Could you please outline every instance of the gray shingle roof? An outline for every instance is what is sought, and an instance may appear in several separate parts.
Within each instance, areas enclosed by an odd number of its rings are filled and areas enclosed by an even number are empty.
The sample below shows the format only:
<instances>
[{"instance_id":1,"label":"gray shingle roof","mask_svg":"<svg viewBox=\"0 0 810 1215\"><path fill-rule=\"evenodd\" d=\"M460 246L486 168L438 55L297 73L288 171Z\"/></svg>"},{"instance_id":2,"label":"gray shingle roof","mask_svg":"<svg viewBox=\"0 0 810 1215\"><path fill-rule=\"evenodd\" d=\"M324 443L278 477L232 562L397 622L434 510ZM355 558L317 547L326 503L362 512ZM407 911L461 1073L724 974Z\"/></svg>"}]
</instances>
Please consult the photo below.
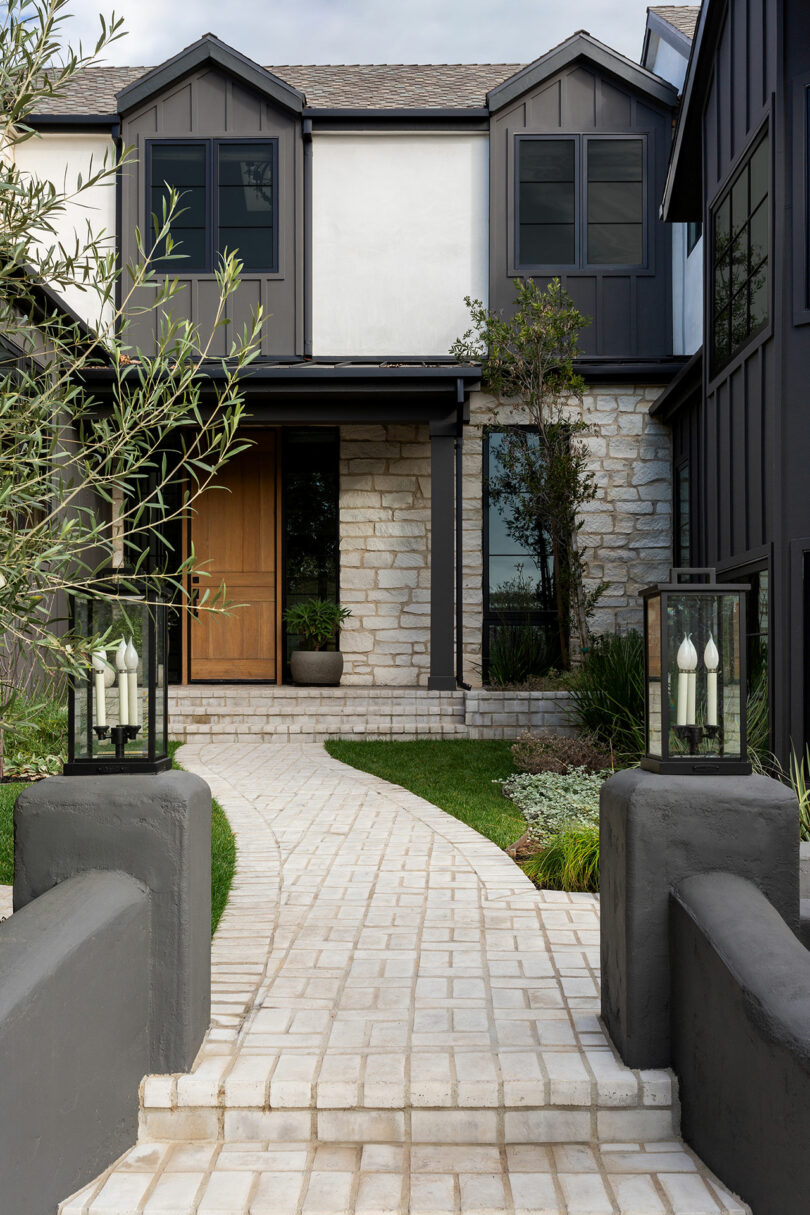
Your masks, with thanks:
<instances>
[{"instance_id":1,"label":"gray shingle roof","mask_svg":"<svg viewBox=\"0 0 810 1215\"><path fill-rule=\"evenodd\" d=\"M700 5L694 6L659 5L650 7L647 11L655 13L658 17L689 38L693 38L700 11Z\"/></svg>"},{"instance_id":2,"label":"gray shingle roof","mask_svg":"<svg viewBox=\"0 0 810 1215\"><path fill-rule=\"evenodd\" d=\"M293 65L271 66L267 69L304 94L308 106L323 108L473 108L485 106L487 92L522 68L523 64L470 64L402 65L379 64L375 65ZM37 109L40 114L111 114L117 111L116 93L152 69L147 67L93 67L87 69L72 82L63 96L51 99Z\"/></svg>"}]
</instances>

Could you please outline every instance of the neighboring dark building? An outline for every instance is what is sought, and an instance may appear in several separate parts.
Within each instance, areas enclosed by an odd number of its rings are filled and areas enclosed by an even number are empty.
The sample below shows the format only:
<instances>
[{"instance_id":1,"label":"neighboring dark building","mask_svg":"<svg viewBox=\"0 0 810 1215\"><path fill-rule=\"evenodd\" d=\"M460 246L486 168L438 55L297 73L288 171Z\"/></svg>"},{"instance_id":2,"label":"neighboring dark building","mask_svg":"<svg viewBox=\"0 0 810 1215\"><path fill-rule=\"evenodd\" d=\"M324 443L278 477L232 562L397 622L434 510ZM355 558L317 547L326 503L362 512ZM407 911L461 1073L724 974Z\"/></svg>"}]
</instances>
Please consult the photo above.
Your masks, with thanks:
<instances>
[{"instance_id":1,"label":"neighboring dark building","mask_svg":"<svg viewBox=\"0 0 810 1215\"><path fill-rule=\"evenodd\" d=\"M806 488L810 441L806 404L810 346L810 282L808 276L808 142L810 138L810 12L805 0L705 0L697 27L662 207L663 219L704 225L704 340L702 350L655 404L652 412L672 426L680 562L717 567L724 578L752 585L748 619L753 679L768 680L772 747L784 762L793 746L801 754L810 738L810 582L810 500Z\"/></svg>"}]
</instances>

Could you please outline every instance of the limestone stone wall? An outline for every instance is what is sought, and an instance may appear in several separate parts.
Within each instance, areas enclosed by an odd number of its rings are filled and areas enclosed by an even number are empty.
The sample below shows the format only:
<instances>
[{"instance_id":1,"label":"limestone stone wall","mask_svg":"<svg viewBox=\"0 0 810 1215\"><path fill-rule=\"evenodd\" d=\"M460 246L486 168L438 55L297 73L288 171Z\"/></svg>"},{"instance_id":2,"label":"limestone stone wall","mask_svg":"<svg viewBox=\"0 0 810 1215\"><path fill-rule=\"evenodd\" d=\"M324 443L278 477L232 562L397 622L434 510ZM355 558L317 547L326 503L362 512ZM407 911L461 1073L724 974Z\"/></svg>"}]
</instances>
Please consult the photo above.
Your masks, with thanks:
<instances>
[{"instance_id":1,"label":"limestone stone wall","mask_svg":"<svg viewBox=\"0 0 810 1215\"><path fill-rule=\"evenodd\" d=\"M341 429L340 504L341 600L354 613L342 632L346 684L388 686L426 686L429 666L429 565L430 453L427 427L390 426L346 427ZM638 592L643 585L667 577L671 551L671 482L669 436L665 427L648 416L649 405L661 389L655 387L591 385L582 408L591 430L587 440L599 489L597 498L585 508L585 526L580 534L590 583L608 582L592 624L597 632L640 625L641 614ZM481 640L483 620L483 571L482 440L485 426L526 420L525 411L499 405L493 398L479 392L471 398L470 423L464 431L463 559L465 679L475 687L481 684Z\"/></svg>"}]
</instances>

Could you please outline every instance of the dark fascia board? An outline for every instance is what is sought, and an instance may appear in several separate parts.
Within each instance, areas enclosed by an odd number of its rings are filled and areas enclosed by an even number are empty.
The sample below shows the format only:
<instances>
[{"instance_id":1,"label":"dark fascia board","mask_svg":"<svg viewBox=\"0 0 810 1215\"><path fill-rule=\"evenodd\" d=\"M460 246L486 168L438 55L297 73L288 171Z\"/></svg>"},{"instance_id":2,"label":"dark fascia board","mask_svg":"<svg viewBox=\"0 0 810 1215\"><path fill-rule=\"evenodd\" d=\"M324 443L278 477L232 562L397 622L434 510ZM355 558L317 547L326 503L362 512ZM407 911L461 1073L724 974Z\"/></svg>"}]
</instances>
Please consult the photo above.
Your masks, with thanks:
<instances>
[{"instance_id":1,"label":"dark fascia board","mask_svg":"<svg viewBox=\"0 0 810 1215\"><path fill-rule=\"evenodd\" d=\"M668 424L674 417L695 395L702 392L703 348L701 347L684 365L668 386L653 402L649 410L650 416Z\"/></svg>"},{"instance_id":2,"label":"dark fascia board","mask_svg":"<svg viewBox=\"0 0 810 1215\"><path fill-rule=\"evenodd\" d=\"M645 49L651 34L666 42L686 59L691 55L692 39L687 35L666 21L652 8L648 8L645 41Z\"/></svg>"},{"instance_id":3,"label":"dark fascia board","mask_svg":"<svg viewBox=\"0 0 810 1215\"><path fill-rule=\"evenodd\" d=\"M33 114L26 117L25 124L35 130L58 132L70 132L75 130L108 132L114 137L118 132L120 125L120 119L118 114L49 114Z\"/></svg>"},{"instance_id":4,"label":"dark fascia board","mask_svg":"<svg viewBox=\"0 0 810 1215\"><path fill-rule=\"evenodd\" d=\"M485 108L455 108L451 107L399 108L376 109L372 108L354 108L304 107L303 116L312 120L315 130L418 130L442 128L488 131L489 111Z\"/></svg>"},{"instance_id":5,"label":"dark fascia board","mask_svg":"<svg viewBox=\"0 0 810 1215\"><path fill-rule=\"evenodd\" d=\"M348 362L326 364L308 360L284 363L273 361L256 361L244 369L239 381L248 389L276 383L303 386L309 391L326 391L331 386L340 385L342 390L348 385L386 385L389 389L404 384L410 392L426 386L433 390L438 386L455 389L456 381L462 381L468 391L481 382L481 367L474 364L413 364L405 365L363 364ZM221 361L213 361L199 370L198 378L201 383L223 381L229 373ZM110 368L87 367L82 377L101 385L111 377ZM137 378L140 366L135 362L125 368L120 379Z\"/></svg>"},{"instance_id":6,"label":"dark fascia board","mask_svg":"<svg viewBox=\"0 0 810 1215\"><path fill-rule=\"evenodd\" d=\"M668 384L680 373L686 359L679 355L659 358L645 359L634 358L620 359L605 357L586 357L576 360L574 366L575 371L589 383L610 382L651 384L656 383Z\"/></svg>"},{"instance_id":7,"label":"dark fascia board","mask_svg":"<svg viewBox=\"0 0 810 1215\"><path fill-rule=\"evenodd\" d=\"M703 101L711 74L714 48L728 0L704 0L695 32L678 115L660 212L660 218L666 222L688 222L702 220L703 206L702 141L702 117Z\"/></svg>"},{"instance_id":8,"label":"dark fascia board","mask_svg":"<svg viewBox=\"0 0 810 1215\"><path fill-rule=\"evenodd\" d=\"M142 104L154 95L164 90L189 73L209 63L213 63L290 111L301 114L304 103L304 95L276 76L212 35L206 34L196 42L117 93L119 112L123 114Z\"/></svg>"},{"instance_id":9,"label":"dark fascia board","mask_svg":"<svg viewBox=\"0 0 810 1215\"><path fill-rule=\"evenodd\" d=\"M554 49L519 71L487 94L487 101L490 112L496 112L521 97L528 91L579 59L587 60L663 105L673 108L678 98L677 90L666 81L611 49L584 31L580 31Z\"/></svg>"}]
</instances>

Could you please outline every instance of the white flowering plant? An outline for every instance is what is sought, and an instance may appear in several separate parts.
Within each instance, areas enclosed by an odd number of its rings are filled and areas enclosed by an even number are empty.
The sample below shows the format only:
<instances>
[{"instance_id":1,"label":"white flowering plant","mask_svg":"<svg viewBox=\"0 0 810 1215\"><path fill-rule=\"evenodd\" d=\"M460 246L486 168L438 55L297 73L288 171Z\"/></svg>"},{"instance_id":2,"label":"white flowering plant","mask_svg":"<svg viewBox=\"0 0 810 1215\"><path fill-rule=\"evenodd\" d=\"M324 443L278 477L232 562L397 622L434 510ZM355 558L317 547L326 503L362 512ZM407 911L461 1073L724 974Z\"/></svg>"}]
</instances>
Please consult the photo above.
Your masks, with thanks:
<instances>
[{"instance_id":1,"label":"white flowering plant","mask_svg":"<svg viewBox=\"0 0 810 1215\"><path fill-rule=\"evenodd\" d=\"M549 772L534 774L522 773L511 776L503 784L503 793L518 806L527 821L529 834L544 844L561 832L572 827L599 824L599 797L603 782L611 773L607 771L595 773L579 766L564 774Z\"/></svg>"}]
</instances>

